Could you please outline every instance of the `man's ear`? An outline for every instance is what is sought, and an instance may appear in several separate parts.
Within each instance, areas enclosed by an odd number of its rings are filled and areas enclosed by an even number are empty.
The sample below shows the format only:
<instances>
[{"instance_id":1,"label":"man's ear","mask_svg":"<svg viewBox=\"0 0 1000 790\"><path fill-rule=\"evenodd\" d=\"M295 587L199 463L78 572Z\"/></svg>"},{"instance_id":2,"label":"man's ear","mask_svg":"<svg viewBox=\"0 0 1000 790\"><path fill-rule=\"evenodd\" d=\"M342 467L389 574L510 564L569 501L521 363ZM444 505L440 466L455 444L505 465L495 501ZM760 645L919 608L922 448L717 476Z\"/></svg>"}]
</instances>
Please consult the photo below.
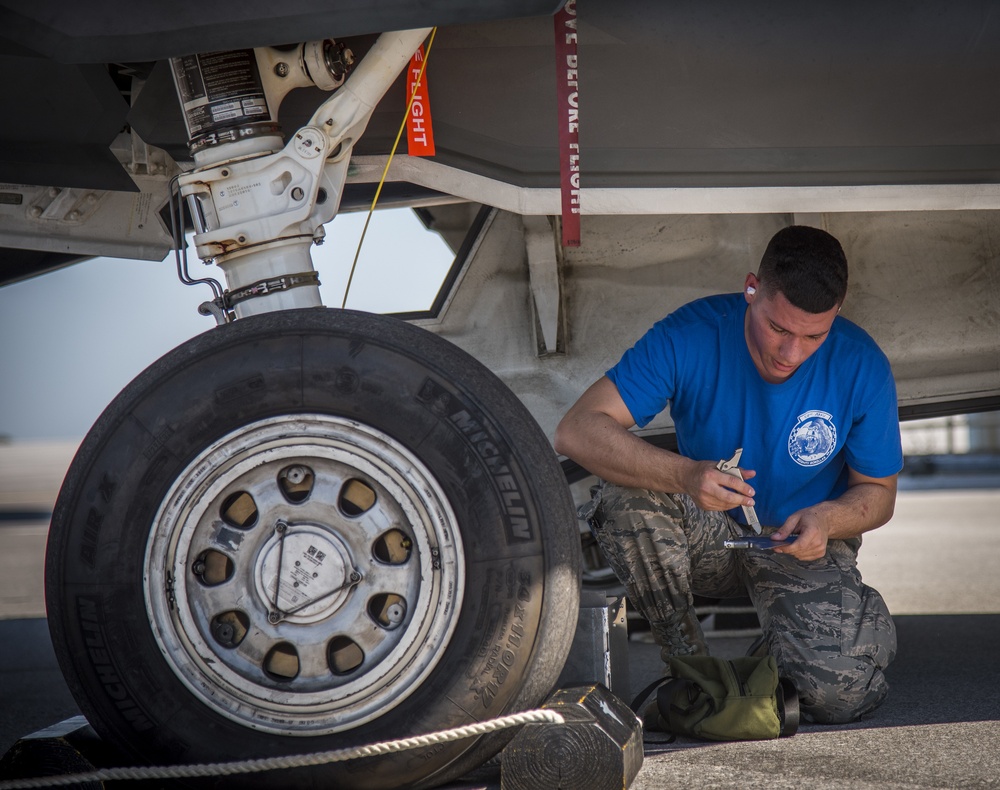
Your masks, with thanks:
<instances>
[{"instance_id":1,"label":"man's ear","mask_svg":"<svg viewBox=\"0 0 1000 790\"><path fill-rule=\"evenodd\" d=\"M744 284L744 296L747 303L748 304L752 303L755 295L760 290L760 282L756 275L752 273L747 273Z\"/></svg>"}]
</instances>

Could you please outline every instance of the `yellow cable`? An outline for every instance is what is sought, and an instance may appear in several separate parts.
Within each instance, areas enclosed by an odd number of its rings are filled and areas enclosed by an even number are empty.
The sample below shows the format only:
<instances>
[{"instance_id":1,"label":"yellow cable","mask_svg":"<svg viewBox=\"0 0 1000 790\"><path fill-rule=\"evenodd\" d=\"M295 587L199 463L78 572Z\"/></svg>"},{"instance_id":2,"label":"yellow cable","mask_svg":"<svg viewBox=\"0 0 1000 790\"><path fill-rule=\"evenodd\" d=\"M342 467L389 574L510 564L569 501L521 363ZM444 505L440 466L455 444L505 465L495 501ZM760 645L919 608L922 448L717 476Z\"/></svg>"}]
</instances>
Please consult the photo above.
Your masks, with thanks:
<instances>
[{"instance_id":1,"label":"yellow cable","mask_svg":"<svg viewBox=\"0 0 1000 790\"><path fill-rule=\"evenodd\" d=\"M366 219L350 271L341 307L345 308L351 285L367 230L390 166L410 114L417 91L422 83L425 70L437 29L435 26L431 32L425 52L419 75L409 98L405 114L389 155Z\"/></svg>"}]
</instances>

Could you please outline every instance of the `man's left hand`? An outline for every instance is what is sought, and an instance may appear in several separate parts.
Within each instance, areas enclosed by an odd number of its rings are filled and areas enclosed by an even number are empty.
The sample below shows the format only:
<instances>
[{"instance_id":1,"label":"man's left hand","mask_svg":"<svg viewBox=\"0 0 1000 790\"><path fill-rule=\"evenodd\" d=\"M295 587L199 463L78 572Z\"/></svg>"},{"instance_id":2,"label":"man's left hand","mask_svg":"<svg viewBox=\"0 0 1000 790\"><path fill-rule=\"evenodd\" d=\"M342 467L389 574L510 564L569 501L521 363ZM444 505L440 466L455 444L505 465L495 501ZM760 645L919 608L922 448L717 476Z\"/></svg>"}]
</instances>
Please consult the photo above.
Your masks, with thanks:
<instances>
[{"instance_id":1,"label":"man's left hand","mask_svg":"<svg viewBox=\"0 0 1000 790\"><path fill-rule=\"evenodd\" d=\"M792 514L785 522L771 537L777 541L783 540L793 533L797 533L798 537L794 542L786 546L778 546L773 550L777 553L788 554L802 561L810 561L822 558L826 552L830 529L826 521L815 508L806 508Z\"/></svg>"}]
</instances>

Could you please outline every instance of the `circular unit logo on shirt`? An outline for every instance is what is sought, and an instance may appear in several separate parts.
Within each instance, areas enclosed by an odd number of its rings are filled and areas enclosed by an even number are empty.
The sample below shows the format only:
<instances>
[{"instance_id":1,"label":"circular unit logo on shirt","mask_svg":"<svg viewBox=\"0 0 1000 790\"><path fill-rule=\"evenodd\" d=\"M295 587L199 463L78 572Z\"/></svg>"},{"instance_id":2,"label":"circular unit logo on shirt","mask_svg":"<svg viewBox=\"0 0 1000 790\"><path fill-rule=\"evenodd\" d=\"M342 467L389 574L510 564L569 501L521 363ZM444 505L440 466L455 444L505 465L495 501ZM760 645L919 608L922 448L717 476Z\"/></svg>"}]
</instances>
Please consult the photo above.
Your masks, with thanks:
<instances>
[{"instance_id":1,"label":"circular unit logo on shirt","mask_svg":"<svg viewBox=\"0 0 1000 790\"><path fill-rule=\"evenodd\" d=\"M798 421L789 434L788 451L792 459L801 466L810 467L823 463L834 451L837 444L837 431L830 414L819 410L812 410L799 415Z\"/></svg>"}]
</instances>

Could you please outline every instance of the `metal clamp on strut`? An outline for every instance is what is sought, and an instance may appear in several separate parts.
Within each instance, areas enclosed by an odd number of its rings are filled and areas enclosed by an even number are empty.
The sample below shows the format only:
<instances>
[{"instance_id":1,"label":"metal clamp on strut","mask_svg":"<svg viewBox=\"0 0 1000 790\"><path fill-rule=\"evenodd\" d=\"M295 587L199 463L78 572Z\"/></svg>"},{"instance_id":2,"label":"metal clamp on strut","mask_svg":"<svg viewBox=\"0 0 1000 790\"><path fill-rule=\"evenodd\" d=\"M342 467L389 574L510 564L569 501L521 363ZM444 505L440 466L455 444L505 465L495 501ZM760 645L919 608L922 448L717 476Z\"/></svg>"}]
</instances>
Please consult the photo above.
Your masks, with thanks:
<instances>
[{"instance_id":1,"label":"metal clamp on strut","mask_svg":"<svg viewBox=\"0 0 1000 790\"><path fill-rule=\"evenodd\" d=\"M318 272L302 272L263 279L232 292L226 291L214 300L203 302L198 309L200 314L214 317L220 327L234 320L233 307L237 304L253 298L298 287L309 286L319 287L320 283Z\"/></svg>"},{"instance_id":2,"label":"metal clamp on strut","mask_svg":"<svg viewBox=\"0 0 1000 790\"><path fill-rule=\"evenodd\" d=\"M305 286L320 286L319 274L315 270L284 275L263 279L234 291L228 291L223 294L222 300L226 309L230 309L240 302L272 293Z\"/></svg>"}]
</instances>

